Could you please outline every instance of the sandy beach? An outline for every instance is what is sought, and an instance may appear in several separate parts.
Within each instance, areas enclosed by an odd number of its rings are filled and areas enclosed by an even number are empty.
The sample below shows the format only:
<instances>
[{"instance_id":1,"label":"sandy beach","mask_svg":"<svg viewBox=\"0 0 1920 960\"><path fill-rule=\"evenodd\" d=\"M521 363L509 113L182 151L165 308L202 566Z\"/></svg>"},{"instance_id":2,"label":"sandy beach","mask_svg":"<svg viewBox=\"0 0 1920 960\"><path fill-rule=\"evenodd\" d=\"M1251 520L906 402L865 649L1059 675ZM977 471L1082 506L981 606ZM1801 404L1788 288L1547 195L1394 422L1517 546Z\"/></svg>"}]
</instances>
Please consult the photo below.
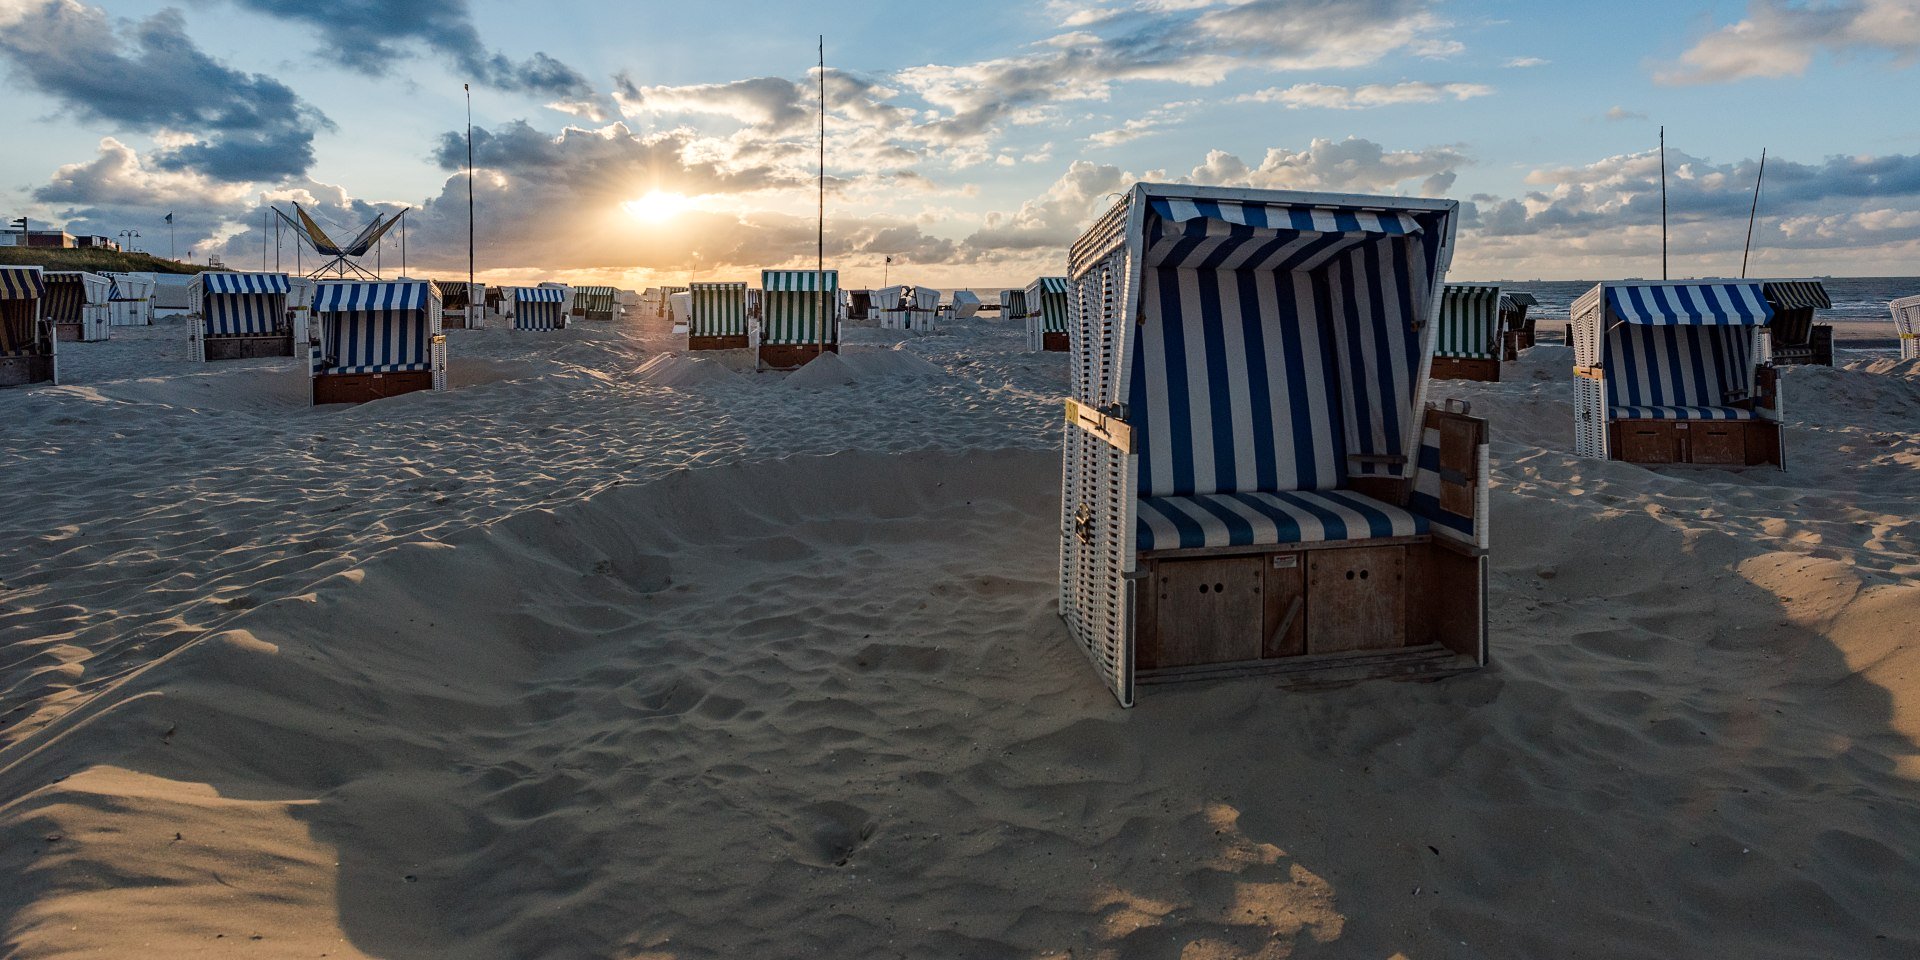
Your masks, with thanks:
<instances>
[{"instance_id":1,"label":"sandy beach","mask_svg":"<svg viewBox=\"0 0 1920 960\"><path fill-rule=\"evenodd\" d=\"M980 318L922 339L851 329L844 353L793 374L753 374L742 357L688 358L664 330L604 323L552 333L451 331L453 389L340 408L310 408L304 368L291 359L192 364L179 320L61 347L67 386L0 391L0 877L0 953L10 957L730 958L734 957L1225 958L1905 958L1920 947L1920 365L1882 359L1784 371L1788 471L1645 468L1573 457L1571 352L1545 344L1505 367L1505 383L1437 382L1429 397L1466 399L1494 431L1492 666L1443 681L1286 692L1259 680L1148 688L1132 711L1116 707L1054 614L1064 354L1027 354L1019 326Z\"/></svg>"}]
</instances>

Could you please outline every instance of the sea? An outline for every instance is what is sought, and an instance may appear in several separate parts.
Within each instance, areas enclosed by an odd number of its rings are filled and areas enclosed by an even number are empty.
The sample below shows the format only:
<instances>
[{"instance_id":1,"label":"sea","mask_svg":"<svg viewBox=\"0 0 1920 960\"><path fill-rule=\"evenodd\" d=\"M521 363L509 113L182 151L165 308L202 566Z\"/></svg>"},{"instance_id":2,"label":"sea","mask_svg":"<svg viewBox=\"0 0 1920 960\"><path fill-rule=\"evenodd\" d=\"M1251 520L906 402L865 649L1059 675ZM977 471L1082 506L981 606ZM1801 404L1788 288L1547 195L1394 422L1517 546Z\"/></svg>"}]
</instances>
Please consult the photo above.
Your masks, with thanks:
<instances>
[{"instance_id":1,"label":"sea","mask_svg":"<svg viewBox=\"0 0 1920 960\"><path fill-rule=\"evenodd\" d=\"M1816 313L1816 322L1847 324L1836 332L1836 353L1857 357L1897 355L1898 345L1888 304L1893 299L1920 294L1920 277L1819 277L1834 307ZM1539 301L1533 312L1549 325L1564 323L1570 315L1572 302L1595 286L1597 281L1500 281L1503 292L1531 292Z\"/></svg>"}]
</instances>

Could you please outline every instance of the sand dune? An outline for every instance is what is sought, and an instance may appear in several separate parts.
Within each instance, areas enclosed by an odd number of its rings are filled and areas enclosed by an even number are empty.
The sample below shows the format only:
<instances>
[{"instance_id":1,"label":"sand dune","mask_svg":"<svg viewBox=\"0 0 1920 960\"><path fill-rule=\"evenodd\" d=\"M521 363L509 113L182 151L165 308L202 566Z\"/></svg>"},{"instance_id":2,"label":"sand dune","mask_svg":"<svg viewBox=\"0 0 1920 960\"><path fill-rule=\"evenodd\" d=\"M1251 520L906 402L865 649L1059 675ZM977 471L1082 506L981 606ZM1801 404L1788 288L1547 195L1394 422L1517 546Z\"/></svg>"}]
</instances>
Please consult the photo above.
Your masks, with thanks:
<instances>
[{"instance_id":1,"label":"sand dune","mask_svg":"<svg viewBox=\"0 0 1920 960\"><path fill-rule=\"evenodd\" d=\"M547 336L454 332L456 390L343 409L305 409L293 361L188 365L160 326L78 352L75 386L2 393L0 564L0 837L0 952L20 956L655 957L1910 957L1920 951L1920 502L1920 370L1887 362L1787 373L1789 472L1659 471L1572 458L1566 351L1537 347L1498 384L1436 384L1494 421L1494 666L1443 682L1282 693L1258 681L1148 689L1134 711L1116 709L1053 615L1062 356L1027 354L1012 327L980 321L943 336L861 346L805 375L743 374L741 358L670 356L665 339L602 327Z\"/></svg>"}]
</instances>

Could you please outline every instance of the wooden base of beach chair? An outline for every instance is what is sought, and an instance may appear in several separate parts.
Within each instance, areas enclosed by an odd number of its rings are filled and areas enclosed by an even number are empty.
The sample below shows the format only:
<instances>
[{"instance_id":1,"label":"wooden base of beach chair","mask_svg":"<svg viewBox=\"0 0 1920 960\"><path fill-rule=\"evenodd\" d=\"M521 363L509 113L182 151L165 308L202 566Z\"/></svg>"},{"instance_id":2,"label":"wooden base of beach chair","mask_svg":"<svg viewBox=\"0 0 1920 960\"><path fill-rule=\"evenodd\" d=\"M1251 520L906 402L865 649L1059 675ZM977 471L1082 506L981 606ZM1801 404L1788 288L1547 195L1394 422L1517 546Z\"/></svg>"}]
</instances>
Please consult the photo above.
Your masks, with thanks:
<instances>
[{"instance_id":1,"label":"wooden base of beach chair","mask_svg":"<svg viewBox=\"0 0 1920 960\"><path fill-rule=\"evenodd\" d=\"M1722 467L1777 466L1783 465L1779 422L1769 420L1719 421L1695 420L1620 419L1609 423L1609 450L1613 459L1644 465L1674 464Z\"/></svg>"},{"instance_id":2,"label":"wooden base of beach chair","mask_svg":"<svg viewBox=\"0 0 1920 960\"><path fill-rule=\"evenodd\" d=\"M689 350L744 350L750 347L749 337L745 334L734 336L697 336L689 335Z\"/></svg>"},{"instance_id":3,"label":"wooden base of beach chair","mask_svg":"<svg viewBox=\"0 0 1920 960\"><path fill-rule=\"evenodd\" d=\"M280 357L290 357L294 355L292 337L288 335L257 337L205 337L205 357L207 361Z\"/></svg>"},{"instance_id":4,"label":"wooden base of beach chair","mask_svg":"<svg viewBox=\"0 0 1920 960\"><path fill-rule=\"evenodd\" d=\"M1042 333L1042 350L1052 352L1068 352L1070 348L1069 334L1063 332L1058 333Z\"/></svg>"},{"instance_id":5,"label":"wooden base of beach chair","mask_svg":"<svg viewBox=\"0 0 1920 960\"><path fill-rule=\"evenodd\" d=\"M444 314L441 325L443 330L458 329L467 329L467 321L464 312Z\"/></svg>"},{"instance_id":6,"label":"wooden base of beach chair","mask_svg":"<svg viewBox=\"0 0 1920 960\"><path fill-rule=\"evenodd\" d=\"M1435 356L1432 361L1431 380L1465 380L1485 382L1501 382L1500 360L1490 358L1463 358Z\"/></svg>"},{"instance_id":7,"label":"wooden base of beach chair","mask_svg":"<svg viewBox=\"0 0 1920 960\"><path fill-rule=\"evenodd\" d=\"M0 358L0 387L22 386L37 383L51 383L54 379L54 368L53 357L49 355L10 357Z\"/></svg>"},{"instance_id":8,"label":"wooden base of beach chair","mask_svg":"<svg viewBox=\"0 0 1920 960\"><path fill-rule=\"evenodd\" d=\"M801 345L780 345L762 344L759 350L759 360L762 365L774 369L790 369L797 368L821 355L823 351L820 345L815 344ZM826 344L824 351L838 353L838 344Z\"/></svg>"},{"instance_id":9,"label":"wooden base of beach chair","mask_svg":"<svg viewBox=\"0 0 1920 960\"><path fill-rule=\"evenodd\" d=\"M313 377L313 401L315 405L339 403L361 403L433 388L433 374L429 371L409 371L407 372L363 374L324 374Z\"/></svg>"},{"instance_id":10,"label":"wooden base of beach chair","mask_svg":"<svg viewBox=\"0 0 1920 960\"><path fill-rule=\"evenodd\" d=\"M1535 345L1535 334L1530 331L1508 331L1502 334L1502 361L1515 361L1519 359L1519 353L1523 350L1531 348Z\"/></svg>"},{"instance_id":11,"label":"wooden base of beach chair","mask_svg":"<svg viewBox=\"0 0 1920 960\"><path fill-rule=\"evenodd\" d=\"M1184 681L1259 674L1283 676L1287 685L1320 685L1391 676L1429 676L1472 669L1484 663L1485 609L1485 558L1422 537L1388 541L1299 546L1233 555L1214 553L1189 558L1174 554L1143 560L1135 623L1135 670L1140 683Z\"/></svg>"},{"instance_id":12,"label":"wooden base of beach chair","mask_svg":"<svg viewBox=\"0 0 1920 960\"><path fill-rule=\"evenodd\" d=\"M83 342L83 324L77 320L73 322L57 322L52 324L55 339L62 342Z\"/></svg>"}]
</instances>

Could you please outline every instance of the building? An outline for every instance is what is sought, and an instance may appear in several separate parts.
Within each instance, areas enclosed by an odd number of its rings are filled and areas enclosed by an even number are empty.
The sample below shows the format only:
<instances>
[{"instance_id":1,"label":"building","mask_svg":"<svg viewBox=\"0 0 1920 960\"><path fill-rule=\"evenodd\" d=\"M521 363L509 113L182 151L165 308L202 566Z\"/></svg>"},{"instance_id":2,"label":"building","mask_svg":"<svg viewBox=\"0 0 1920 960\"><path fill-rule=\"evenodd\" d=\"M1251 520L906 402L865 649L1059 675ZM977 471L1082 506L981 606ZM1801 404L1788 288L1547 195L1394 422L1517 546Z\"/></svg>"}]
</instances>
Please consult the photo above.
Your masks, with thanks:
<instances>
[{"instance_id":1,"label":"building","mask_svg":"<svg viewBox=\"0 0 1920 960\"><path fill-rule=\"evenodd\" d=\"M62 230L28 229L12 227L3 235L5 239L0 239L0 245L57 248L73 248L77 246L76 238ZM104 240L109 238L96 238Z\"/></svg>"},{"instance_id":2,"label":"building","mask_svg":"<svg viewBox=\"0 0 1920 960\"><path fill-rule=\"evenodd\" d=\"M112 238L98 235L84 235L73 237L73 246L85 249L97 249L117 252L121 250L121 246L118 241Z\"/></svg>"}]
</instances>

